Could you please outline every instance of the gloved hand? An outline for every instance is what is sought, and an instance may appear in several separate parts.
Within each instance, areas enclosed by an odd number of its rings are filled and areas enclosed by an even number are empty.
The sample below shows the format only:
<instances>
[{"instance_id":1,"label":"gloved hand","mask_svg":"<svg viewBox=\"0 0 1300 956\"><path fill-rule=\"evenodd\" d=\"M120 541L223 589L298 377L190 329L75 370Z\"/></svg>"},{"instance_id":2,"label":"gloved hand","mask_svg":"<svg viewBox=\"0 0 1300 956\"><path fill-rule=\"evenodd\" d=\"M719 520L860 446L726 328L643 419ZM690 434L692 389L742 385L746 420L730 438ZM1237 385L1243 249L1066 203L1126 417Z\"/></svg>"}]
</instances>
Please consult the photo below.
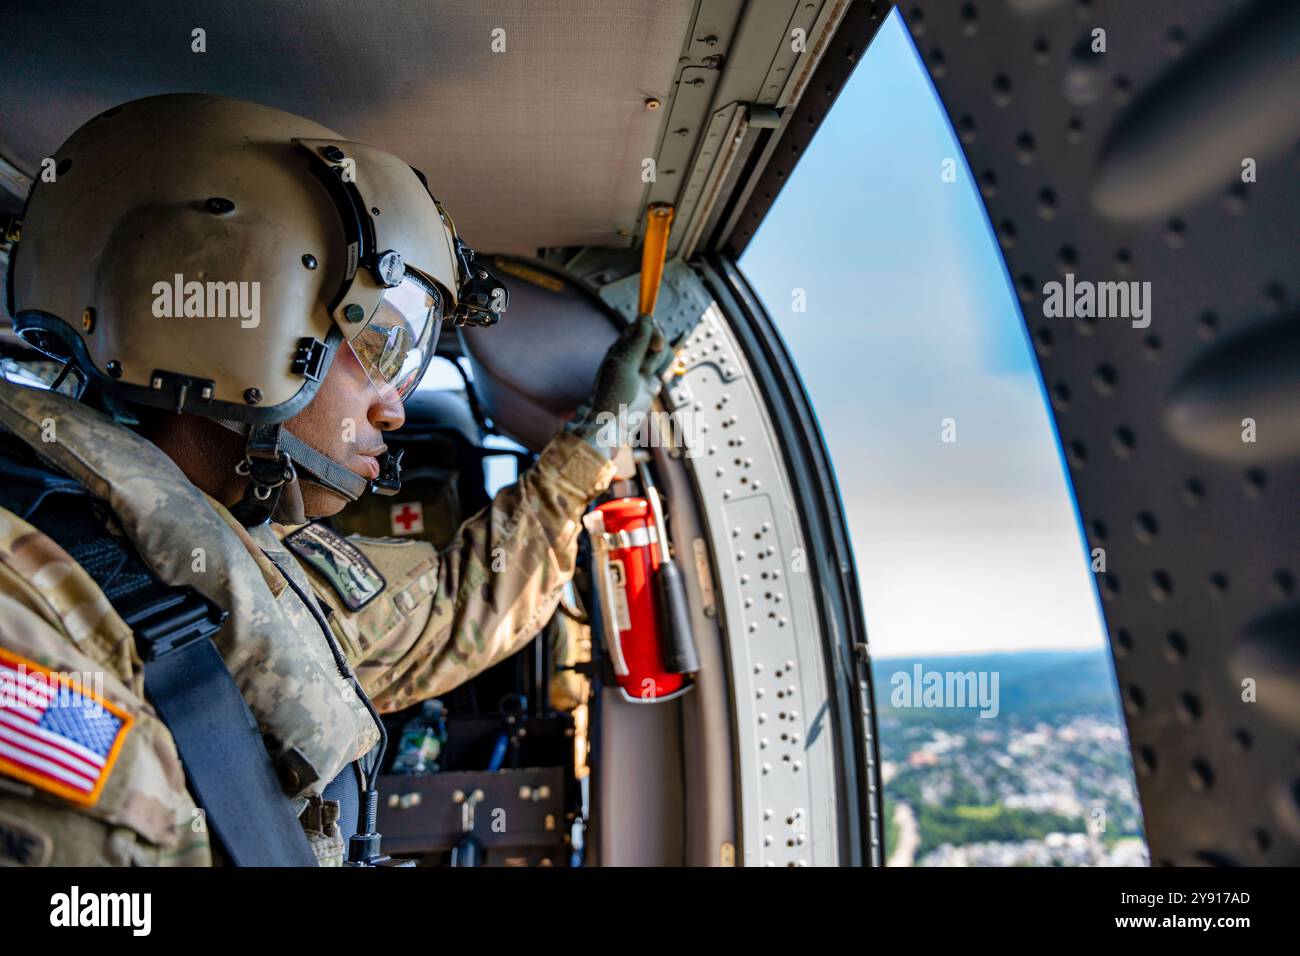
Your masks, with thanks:
<instances>
[{"instance_id":1,"label":"gloved hand","mask_svg":"<svg viewBox=\"0 0 1300 956\"><path fill-rule=\"evenodd\" d=\"M643 315L624 330L606 354L598 370L591 400L585 411L570 429L608 457L612 457L619 447L628 437L619 426L635 428L662 387L662 375L675 356L667 347L664 336L650 317Z\"/></svg>"}]
</instances>

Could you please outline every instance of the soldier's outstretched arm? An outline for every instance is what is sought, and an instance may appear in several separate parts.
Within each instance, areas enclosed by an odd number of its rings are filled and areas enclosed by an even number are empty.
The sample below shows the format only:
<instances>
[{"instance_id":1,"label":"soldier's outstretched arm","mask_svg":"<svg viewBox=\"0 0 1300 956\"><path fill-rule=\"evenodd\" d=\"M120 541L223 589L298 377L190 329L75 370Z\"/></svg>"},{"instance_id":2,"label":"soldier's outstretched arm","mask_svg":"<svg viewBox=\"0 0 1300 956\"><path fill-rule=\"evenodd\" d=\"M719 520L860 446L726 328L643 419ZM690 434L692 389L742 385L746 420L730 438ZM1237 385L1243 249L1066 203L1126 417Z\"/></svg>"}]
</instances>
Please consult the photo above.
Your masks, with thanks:
<instances>
[{"instance_id":1,"label":"soldier's outstretched arm","mask_svg":"<svg viewBox=\"0 0 1300 956\"><path fill-rule=\"evenodd\" d=\"M332 622L364 688L381 711L390 712L448 691L518 650L541 629L554 611L563 588L573 575L582 516L588 503L608 486L615 469L608 457L572 433L561 432L545 447L538 461L513 484L500 490L489 506L464 522L447 548L437 554L427 542L348 537L386 582L383 591L359 610L350 610L338 592L312 567L318 593L333 607Z\"/></svg>"},{"instance_id":2,"label":"soldier's outstretched arm","mask_svg":"<svg viewBox=\"0 0 1300 956\"><path fill-rule=\"evenodd\" d=\"M439 555L423 542L350 538L373 567L365 572L380 590L360 608L348 609L346 597L313 565L318 592L334 609L333 622L364 687L381 711L394 711L450 690L518 650L539 631L554 611L562 589L573 575L582 516L589 501L606 488L616 471L610 457L631 436L619 435L610 422L625 421L649 410L673 354L653 320L643 316L625 329L608 351L597 372L592 399L584 415L548 443L537 462L516 483L500 490L489 507L463 523L450 545Z\"/></svg>"}]
</instances>

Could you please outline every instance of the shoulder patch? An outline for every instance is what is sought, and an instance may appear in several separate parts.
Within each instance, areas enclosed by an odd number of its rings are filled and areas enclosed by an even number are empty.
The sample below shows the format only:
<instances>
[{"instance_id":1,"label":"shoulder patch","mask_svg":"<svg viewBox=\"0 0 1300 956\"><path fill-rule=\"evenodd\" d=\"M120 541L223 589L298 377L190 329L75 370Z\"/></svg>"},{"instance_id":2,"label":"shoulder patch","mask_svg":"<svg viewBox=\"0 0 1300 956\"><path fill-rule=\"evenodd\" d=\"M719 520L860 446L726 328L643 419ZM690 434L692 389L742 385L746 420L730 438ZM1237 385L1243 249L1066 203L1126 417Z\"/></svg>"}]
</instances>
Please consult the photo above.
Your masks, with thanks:
<instances>
[{"instance_id":1,"label":"shoulder patch","mask_svg":"<svg viewBox=\"0 0 1300 956\"><path fill-rule=\"evenodd\" d=\"M83 806L92 806L98 799L116 761L134 717L93 690L94 674L71 674L55 672L0 647L0 772Z\"/></svg>"},{"instance_id":2,"label":"shoulder patch","mask_svg":"<svg viewBox=\"0 0 1300 956\"><path fill-rule=\"evenodd\" d=\"M355 545L326 525L313 522L285 537L282 542L326 579L351 611L357 611L366 606L385 589L386 581L375 566Z\"/></svg>"}]
</instances>

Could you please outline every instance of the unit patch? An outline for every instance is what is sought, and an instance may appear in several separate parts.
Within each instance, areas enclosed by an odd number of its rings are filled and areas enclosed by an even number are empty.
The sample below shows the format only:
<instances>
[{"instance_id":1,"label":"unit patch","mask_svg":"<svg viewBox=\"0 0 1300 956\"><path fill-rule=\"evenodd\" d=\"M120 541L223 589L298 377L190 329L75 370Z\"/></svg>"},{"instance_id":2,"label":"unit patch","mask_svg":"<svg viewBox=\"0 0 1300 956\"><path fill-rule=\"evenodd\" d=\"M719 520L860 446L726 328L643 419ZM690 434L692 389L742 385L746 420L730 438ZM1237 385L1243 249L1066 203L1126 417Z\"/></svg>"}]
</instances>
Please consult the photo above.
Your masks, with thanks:
<instances>
[{"instance_id":1,"label":"unit patch","mask_svg":"<svg viewBox=\"0 0 1300 956\"><path fill-rule=\"evenodd\" d=\"M52 853L53 841L48 834L25 821L5 813L0 813L0 866L47 866Z\"/></svg>"},{"instance_id":2,"label":"unit patch","mask_svg":"<svg viewBox=\"0 0 1300 956\"><path fill-rule=\"evenodd\" d=\"M57 673L6 650L0 648L0 772L81 805L90 806L96 802L116 760L134 717L91 689L96 682L94 673Z\"/></svg>"},{"instance_id":3,"label":"unit patch","mask_svg":"<svg viewBox=\"0 0 1300 956\"><path fill-rule=\"evenodd\" d=\"M283 541L296 555L323 575L351 611L360 610L381 593L386 585L385 579L370 561L355 545L326 525L313 522L285 537Z\"/></svg>"}]
</instances>

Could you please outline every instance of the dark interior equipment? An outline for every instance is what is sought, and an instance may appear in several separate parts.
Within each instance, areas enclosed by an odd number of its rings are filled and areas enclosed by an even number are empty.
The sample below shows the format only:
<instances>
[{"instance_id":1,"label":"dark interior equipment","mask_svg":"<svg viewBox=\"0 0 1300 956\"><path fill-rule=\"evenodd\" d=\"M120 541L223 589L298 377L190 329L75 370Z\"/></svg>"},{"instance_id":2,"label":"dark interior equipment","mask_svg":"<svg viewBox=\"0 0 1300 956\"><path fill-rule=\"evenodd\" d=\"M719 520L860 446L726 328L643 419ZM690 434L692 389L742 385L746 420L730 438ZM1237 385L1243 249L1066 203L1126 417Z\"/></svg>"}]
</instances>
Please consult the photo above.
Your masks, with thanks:
<instances>
[{"instance_id":1,"label":"dark interior equipment","mask_svg":"<svg viewBox=\"0 0 1300 956\"><path fill-rule=\"evenodd\" d=\"M624 321L591 291L547 268L546 264L498 258L493 263L510 282L512 292L510 336L492 336L492 330L469 328L459 330L462 351L469 363L479 404L499 431L535 451L540 450L590 396L591 386L602 358L621 330Z\"/></svg>"}]
</instances>

